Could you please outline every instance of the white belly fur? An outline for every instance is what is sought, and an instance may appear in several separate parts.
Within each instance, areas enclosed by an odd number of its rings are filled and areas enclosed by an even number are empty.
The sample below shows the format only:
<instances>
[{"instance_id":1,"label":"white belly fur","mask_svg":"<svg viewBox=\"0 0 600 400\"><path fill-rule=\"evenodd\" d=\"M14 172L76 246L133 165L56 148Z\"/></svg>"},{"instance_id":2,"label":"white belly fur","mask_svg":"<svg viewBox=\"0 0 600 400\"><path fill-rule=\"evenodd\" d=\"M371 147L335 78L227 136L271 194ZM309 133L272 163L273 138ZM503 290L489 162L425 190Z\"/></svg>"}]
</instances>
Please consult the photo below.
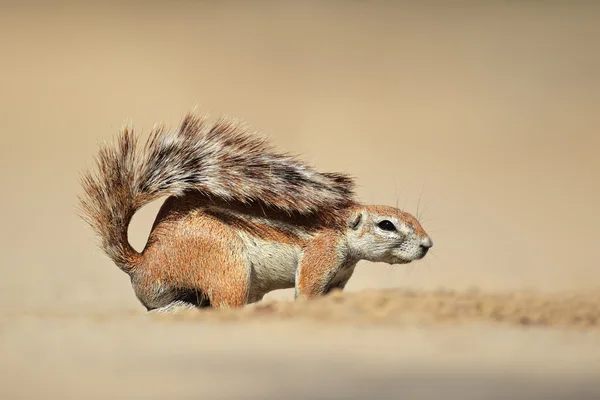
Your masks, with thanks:
<instances>
[{"instance_id":1,"label":"white belly fur","mask_svg":"<svg viewBox=\"0 0 600 400\"><path fill-rule=\"evenodd\" d=\"M287 244L283 244L264 240L242 233L240 235L245 245L247 251L247 255L251 270L251 278L249 298L254 301L261 299L263 295L273 290L291 288L295 286L295 276L298 263L302 254L302 250L299 246Z\"/></svg>"}]
</instances>

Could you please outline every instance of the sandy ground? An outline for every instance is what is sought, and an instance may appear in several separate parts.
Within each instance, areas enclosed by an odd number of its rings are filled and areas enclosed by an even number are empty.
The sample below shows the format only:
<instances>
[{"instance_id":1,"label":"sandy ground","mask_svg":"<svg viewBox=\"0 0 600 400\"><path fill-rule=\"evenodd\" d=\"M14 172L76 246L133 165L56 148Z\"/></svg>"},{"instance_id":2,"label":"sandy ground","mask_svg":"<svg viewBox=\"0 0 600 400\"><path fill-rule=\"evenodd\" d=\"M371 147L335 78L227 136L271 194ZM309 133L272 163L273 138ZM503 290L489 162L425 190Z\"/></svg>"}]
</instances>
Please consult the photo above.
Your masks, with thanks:
<instances>
[{"instance_id":1,"label":"sandy ground","mask_svg":"<svg viewBox=\"0 0 600 400\"><path fill-rule=\"evenodd\" d=\"M600 258L595 250L599 241L600 167L600 52L600 5L587 1L489 1L473 2L295 1L50 2L0 2L0 221L0 398L84 398L329 399L337 398L600 399ZM321 170L348 171L356 177L362 202L393 205L419 213L436 246L423 262L392 268L382 264L360 263L346 290L314 301L293 303L290 290L272 293L262 303L240 310L190 312L174 315L147 315L135 298L126 276L97 250L90 231L73 213L80 169L90 165L98 141L107 139L127 120L144 134L158 121L172 127L194 105L214 115L224 113L241 118L268 135L277 147L299 154ZM133 246L142 249L160 201L139 211L129 231Z\"/></svg>"},{"instance_id":2,"label":"sandy ground","mask_svg":"<svg viewBox=\"0 0 600 400\"><path fill-rule=\"evenodd\" d=\"M295 302L270 300L239 310L215 311L189 311L165 315L155 315L138 312L38 312L6 314L0 321L5 384L0 391L4 398L15 396L46 398L247 398L252 399L307 398L332 399L395 398L535 399L594 399L600 397L600 302L598 296L577 294L543 295L527 293L487 294L477 292L457 293L448 291L424 292L386 290L355 293L336 293L311 301Z\"/></svg>"}]
</instances>

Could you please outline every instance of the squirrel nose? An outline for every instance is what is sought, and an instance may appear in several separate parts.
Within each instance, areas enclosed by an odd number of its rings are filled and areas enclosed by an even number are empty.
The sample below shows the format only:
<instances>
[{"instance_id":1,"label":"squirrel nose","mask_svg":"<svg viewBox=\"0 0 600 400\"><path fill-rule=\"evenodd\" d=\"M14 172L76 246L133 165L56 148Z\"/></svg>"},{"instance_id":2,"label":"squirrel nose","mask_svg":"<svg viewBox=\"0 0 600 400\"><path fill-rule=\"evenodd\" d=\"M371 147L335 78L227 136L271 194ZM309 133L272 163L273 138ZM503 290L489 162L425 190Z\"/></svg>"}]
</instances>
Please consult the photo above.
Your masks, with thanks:
<instances>
[{"instance_id":1,"label":"squirrel nose","mask_svg":"<svg viewBox=\"0 0 600 400\"><path fill-rule=\"evenodd\" d=\"M425 237L427 238L422 239L420 246L421 247L425 250L426 250L430 249L433 245L433 243L430 237Z\"/></svg>"}]
</instances>

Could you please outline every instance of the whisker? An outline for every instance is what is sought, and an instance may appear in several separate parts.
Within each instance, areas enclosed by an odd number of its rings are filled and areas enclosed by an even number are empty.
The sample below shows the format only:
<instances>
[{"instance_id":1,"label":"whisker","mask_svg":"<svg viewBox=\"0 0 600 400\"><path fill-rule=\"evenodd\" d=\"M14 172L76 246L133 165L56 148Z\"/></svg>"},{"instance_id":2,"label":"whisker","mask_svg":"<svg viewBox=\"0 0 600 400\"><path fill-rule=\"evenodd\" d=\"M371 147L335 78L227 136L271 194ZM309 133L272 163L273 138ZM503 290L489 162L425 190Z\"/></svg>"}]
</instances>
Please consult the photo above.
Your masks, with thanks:
<instances>
[{"instance_id":1,"label":"whisker","mask_svg":"<svg viewBox=\"0 0 600 400\"><path fill-rule=\"evenodd\" d=\"M423 191L423 187L422 185L421 189L417 203L416 216L417 220L419 220L419 211L420 203Z\"/></svg>"},{"instance_id":2,"label":"whisker","mask_svg":"<svg viewBox=\"0 0 600 400\"><path fill-rule=\"evenodd\" d=\"M421 217L424 217L425 212L428 208L431 203L432 200L429 200L424 206L420 213Z\"/></svg>"},{"instance_id":3,"label":"whisker","mask_svg":"<svg viewBox=\"0 0 600 400\"><path fill-rule=\"evenodd\" d=\"M430 273L432 273L432 272L429 259L425 259L427 267Z\"/></svg>"},{"instance_id":4,"label":"whisker","mask_svg":"<svg viewBox=\"0 0 600 400\"><path fill-rule=\"evenodd\" d=\"M441 257L440 257L432 250L430 250L428 254L429 254L437 259L441 261L442 260Z\"/></svg>"},{"instance_id":5,"label":"whisker","mask_svg":"<svg viewBox=\"0 0 600 400\"><path fill-rule=\"evenodd\" d=\"M406 278L412 273L414 265L412 264L408 264L406 269L405 270L405 278Z\"/></svg>"}]
</instances>

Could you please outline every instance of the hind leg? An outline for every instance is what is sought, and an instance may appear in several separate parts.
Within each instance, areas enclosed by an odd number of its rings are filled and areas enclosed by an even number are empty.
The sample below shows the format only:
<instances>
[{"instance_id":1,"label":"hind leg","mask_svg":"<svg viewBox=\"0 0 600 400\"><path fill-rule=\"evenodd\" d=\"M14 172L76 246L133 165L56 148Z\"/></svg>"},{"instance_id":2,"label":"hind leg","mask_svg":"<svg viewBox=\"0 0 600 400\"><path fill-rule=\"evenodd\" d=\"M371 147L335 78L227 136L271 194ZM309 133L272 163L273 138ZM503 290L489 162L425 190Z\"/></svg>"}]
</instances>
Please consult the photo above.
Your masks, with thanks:
<instances>
[{"instance_id":1,"label":"hind leg","mask_svg":"<svg viewBox=\"0 0 600 400\"><path fill-rule=\"evenodd\" d=\"M240 262L233 262L228 264L214 263L209 263L204 260L197 260L186 265L195 266L197 273L183 277L149 276L139 279L135 279L133 286L139 300L149 311L160 312L166 312L177 311L183 308L187 309L208 307L223 308L235 308L244 306L248 301L249 276L247 264Z\"/></svg>"},{"instance_id":2,"label":"hind leg","mask_svg":"<svg viewBox=\"0 0 600 400\"><path fill-rule=\"evenodd\" d=\"M236 257L230 254L227 260L223 260L204 264L207 277L210 276L209 286L205 292L209 300L212 307L219 308L236 308L244 306L248 302L250 281L249 265L240 257Z\"/></svg>"},{"instance_id":3,"label":"hind leg","mask_svg":"<svg viewBox=\"0 0 600 400\"><path fill-rule=\"evenodd\" d=\"M251 276L250 267L243 242L234 230L216 218L207 214L197 213L182 220L161 222L152 233L148 247L144 252L143 260L136 274L139 278L134 284L139 299L149 308L164 308L176 301L180 300L201 306L200 302L189 298L189 293L201 293L203 299L208 301L212 307L221 308L241 307L247 303Z\"/></svg>"},{"instance_id":4,"label":"hind leg","mask_svg":"<svg viewBox=\"0 0 600 400\"><path fill-rule=\"evenodd\" d=\"M141 280L136 280L133 286L139 301L150 311L169 312L175 309L186 308L186 309L207 307L224 308L234 308L241 307L248 303L249 274L247 265L241 262L227 264L211 263L197 261L198 273L194 276L188 276L183 279L176 280L171 277L146 277Z\"/></svg>"}]
</instances>

